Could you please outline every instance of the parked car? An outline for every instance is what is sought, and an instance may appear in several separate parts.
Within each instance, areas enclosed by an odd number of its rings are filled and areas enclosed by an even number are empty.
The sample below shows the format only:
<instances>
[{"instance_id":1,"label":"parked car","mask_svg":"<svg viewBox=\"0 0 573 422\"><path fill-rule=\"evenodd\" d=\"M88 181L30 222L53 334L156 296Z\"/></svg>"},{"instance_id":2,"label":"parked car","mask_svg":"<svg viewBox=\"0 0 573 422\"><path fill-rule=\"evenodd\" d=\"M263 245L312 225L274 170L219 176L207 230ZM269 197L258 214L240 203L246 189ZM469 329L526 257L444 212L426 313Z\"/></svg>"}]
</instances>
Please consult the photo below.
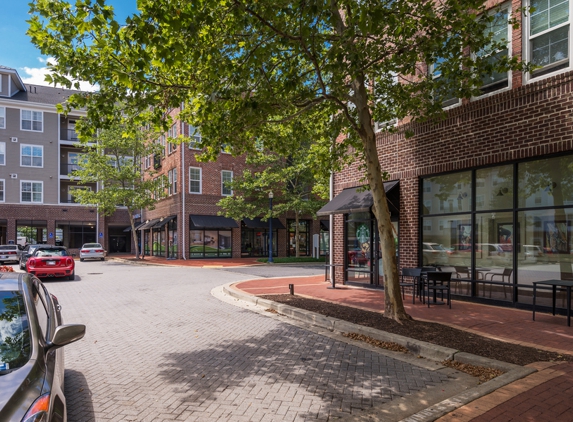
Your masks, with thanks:
<instances>
[{"instance_id":1,"label":"parked car","mask_svg":"<svg viewBox=\"0 0 573 422\"><path fill-rule=\"evenodd\" d=\"M26 262L26 271L38 277L65 277L69 280L75 280L75 263L73 257L69 255L67 249L61 246L41 245Z\"/></svg>"},{"instance_id":2,"label":"parked car","mask_svg":"<svg viewBox=\"0 0 573 422\"><path fill-rule=\"evenodd\" d=\"M546 258L540 246L532 245L523 245L522 248L524 260L528 262L536 263L539 261L545 261Z\"/></svg>"},{"instance_id":3,"label":"parked car","mask_svg":"<svg viewBox=\"0 0 573 422\"><path fill-rule=\"evenodd\" d=\"M83 338L85 331L85 325L76 324L62 325L61 308L56 297L50 294L42 283L31 274L11 272L0 274L0 314L3 320L3 329L0 338L0 421L66 421L66 402L64 394L64 356L62 347Z\"/></svg>"},{"instance_id":4,"label":"parked car","mask_svg":"<svg viewBox=\"0 0 573 422\"><path fill-rule=\"evenodd\" d=\"M19 259L22 252L21 246L16 244L11 245L0 245L0 265L1 265L7 262L19 262Z\"/></svg>"},{"instance_id":5,"label":"parked car","mask_svg":"<svg viewBox=\"0 0 573 422\"><path fill-rule=\"evenodd\" d=\"M441 244L428 242L423 242L422 253L423 251L423 265L444 265L448 263L448 255L451 251L446 250Z\"/></svg>"},{"instance_id":6,"label":"parked car","mask_svg":"<svg viewBox=\"0 0 573 422\"><path fill-rule=\"evenodd\" d=\"M32 256L36 249L43 245L37 244L29 244L24 247L20 256L19 263L19 265L20 269L25 270L26 268L26 263L28 259Z\"/></svg>"},{"instance_id":7,"label":"parked car","mask_svg":"<svg viewBox=\"0 0 573 422\"><path fill-rule=\"evenodd\" d=\"M104 262L105 256L105 251L100 243L86 243L81 247L80 252L80 261L84 261L84 259L98 259Z\"/></svg>"}]
</instances>

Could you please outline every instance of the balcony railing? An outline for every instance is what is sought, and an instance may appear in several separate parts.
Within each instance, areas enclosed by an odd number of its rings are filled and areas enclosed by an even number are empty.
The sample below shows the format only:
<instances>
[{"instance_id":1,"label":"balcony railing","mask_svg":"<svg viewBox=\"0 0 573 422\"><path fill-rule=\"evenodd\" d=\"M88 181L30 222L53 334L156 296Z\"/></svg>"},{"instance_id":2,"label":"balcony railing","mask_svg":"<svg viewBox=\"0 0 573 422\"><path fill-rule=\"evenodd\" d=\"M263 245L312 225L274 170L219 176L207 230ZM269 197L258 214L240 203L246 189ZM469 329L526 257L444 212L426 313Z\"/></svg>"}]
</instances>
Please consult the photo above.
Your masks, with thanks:
<instances>
[{"instance_id":1,"label":"balcony railing","mask_svg":"<svg viewBox=\"0 0 573 422\"><path fill-rule=\"evenodd\" d=\"M82 169L80 165L76 163L60 163L60 175L64 176L68 175L74 171Z\"/></svg>"},{"instance_id":2,"label":"balcony railing","mask_svg":"<svg viewBox=\"0 0 573 422\"><path fill-rule=\"evenodd\" d=\"M79 141L78 135L74 129L66 129L61 131L61 140L67 141L71 141L75 142Z\"/></svg>"}]
</instances>

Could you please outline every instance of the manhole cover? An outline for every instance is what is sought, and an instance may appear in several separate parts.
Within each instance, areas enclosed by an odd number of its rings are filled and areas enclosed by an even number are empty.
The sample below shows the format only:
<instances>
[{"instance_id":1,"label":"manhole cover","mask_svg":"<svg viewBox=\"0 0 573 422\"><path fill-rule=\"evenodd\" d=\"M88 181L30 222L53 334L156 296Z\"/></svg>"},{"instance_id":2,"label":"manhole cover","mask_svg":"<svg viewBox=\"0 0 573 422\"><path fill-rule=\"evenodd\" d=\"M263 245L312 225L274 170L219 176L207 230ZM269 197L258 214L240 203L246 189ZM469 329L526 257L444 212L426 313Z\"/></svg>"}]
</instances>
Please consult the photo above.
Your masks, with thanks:
<instances>
[{"instance_id":1,"label":"manhole cover","mask_svg":"<svg viewBox=\"0 0 573 422\"><path fill-rule=\"evenodd\" d=\"M104 273L102 273L86 273L89 275L100 275Z\"/></svg>"}]
</instances>

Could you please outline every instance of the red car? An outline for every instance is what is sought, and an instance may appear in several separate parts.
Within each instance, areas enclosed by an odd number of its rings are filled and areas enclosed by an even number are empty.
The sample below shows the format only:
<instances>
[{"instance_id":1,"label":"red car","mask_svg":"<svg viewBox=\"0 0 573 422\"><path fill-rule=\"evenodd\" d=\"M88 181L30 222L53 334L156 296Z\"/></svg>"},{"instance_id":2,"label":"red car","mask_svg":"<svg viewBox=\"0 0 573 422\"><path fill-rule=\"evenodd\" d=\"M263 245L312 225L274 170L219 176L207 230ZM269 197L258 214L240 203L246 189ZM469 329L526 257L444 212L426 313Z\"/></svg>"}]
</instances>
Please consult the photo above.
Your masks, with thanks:
<instances>
[{"instance_id":1,"label":"red car","mask_svg":"<svg viewBox=\"0 0 573 422\"><path fill-rule=\"evenodd\" d=\"M65 277L69 280L75 280L75 264L73 256L70 256L66 248L61 246L41 245L26 262L26 271L34 275L39 278L48 277Z\"/></svg>"}]
</instances>

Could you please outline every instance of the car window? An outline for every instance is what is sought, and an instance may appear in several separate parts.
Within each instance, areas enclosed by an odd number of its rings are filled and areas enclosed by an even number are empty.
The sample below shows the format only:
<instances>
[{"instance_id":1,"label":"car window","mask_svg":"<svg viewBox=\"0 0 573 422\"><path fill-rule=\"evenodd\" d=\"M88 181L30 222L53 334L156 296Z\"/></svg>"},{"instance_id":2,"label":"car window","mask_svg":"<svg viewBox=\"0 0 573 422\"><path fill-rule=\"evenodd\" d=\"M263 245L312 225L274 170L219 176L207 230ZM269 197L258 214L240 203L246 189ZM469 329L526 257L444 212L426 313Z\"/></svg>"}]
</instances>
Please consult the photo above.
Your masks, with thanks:
<instances>
[{"instance_id":1,"label":"car window","mask_svg":"<svg viewBox=\"0 0 573 422\"><path fill-rule=\"evenodd\" d=\"M27 363L30 357L30 336L28 320L23 296L21 292L13 291L0 291L0 375L21 367Z\"/></svg>"},{"instance_id":2,"label":"car window","mask_svg":"<svg viewBox=\"0 0 573 422\"><path fill-rule=\"evenodd\" d=\"M17 250L17 246L7 245L2 245L1 247L0 245L0 250Z\"/></svg>"},{"instance_id":3,"label":"car window","mask_svg":"<svg viewBox=\"0 0 573 422\"><path fill-rule=\"evenodd\" d=\"M39 249L35 252L34 256L39 257L60 256L68 256L67 251L63 249Z\"/></svg>"},{"instance_id":4,"label":"car window","mask_svg":"<svg viewBox=\"0 0 573 422\"><path fill-rule=\"evenodd\" d=\"M101 244L97 243L88 243L90 244L86 244L81 248L100 248L102 247Z\"/></svg>"}]
</instances>

